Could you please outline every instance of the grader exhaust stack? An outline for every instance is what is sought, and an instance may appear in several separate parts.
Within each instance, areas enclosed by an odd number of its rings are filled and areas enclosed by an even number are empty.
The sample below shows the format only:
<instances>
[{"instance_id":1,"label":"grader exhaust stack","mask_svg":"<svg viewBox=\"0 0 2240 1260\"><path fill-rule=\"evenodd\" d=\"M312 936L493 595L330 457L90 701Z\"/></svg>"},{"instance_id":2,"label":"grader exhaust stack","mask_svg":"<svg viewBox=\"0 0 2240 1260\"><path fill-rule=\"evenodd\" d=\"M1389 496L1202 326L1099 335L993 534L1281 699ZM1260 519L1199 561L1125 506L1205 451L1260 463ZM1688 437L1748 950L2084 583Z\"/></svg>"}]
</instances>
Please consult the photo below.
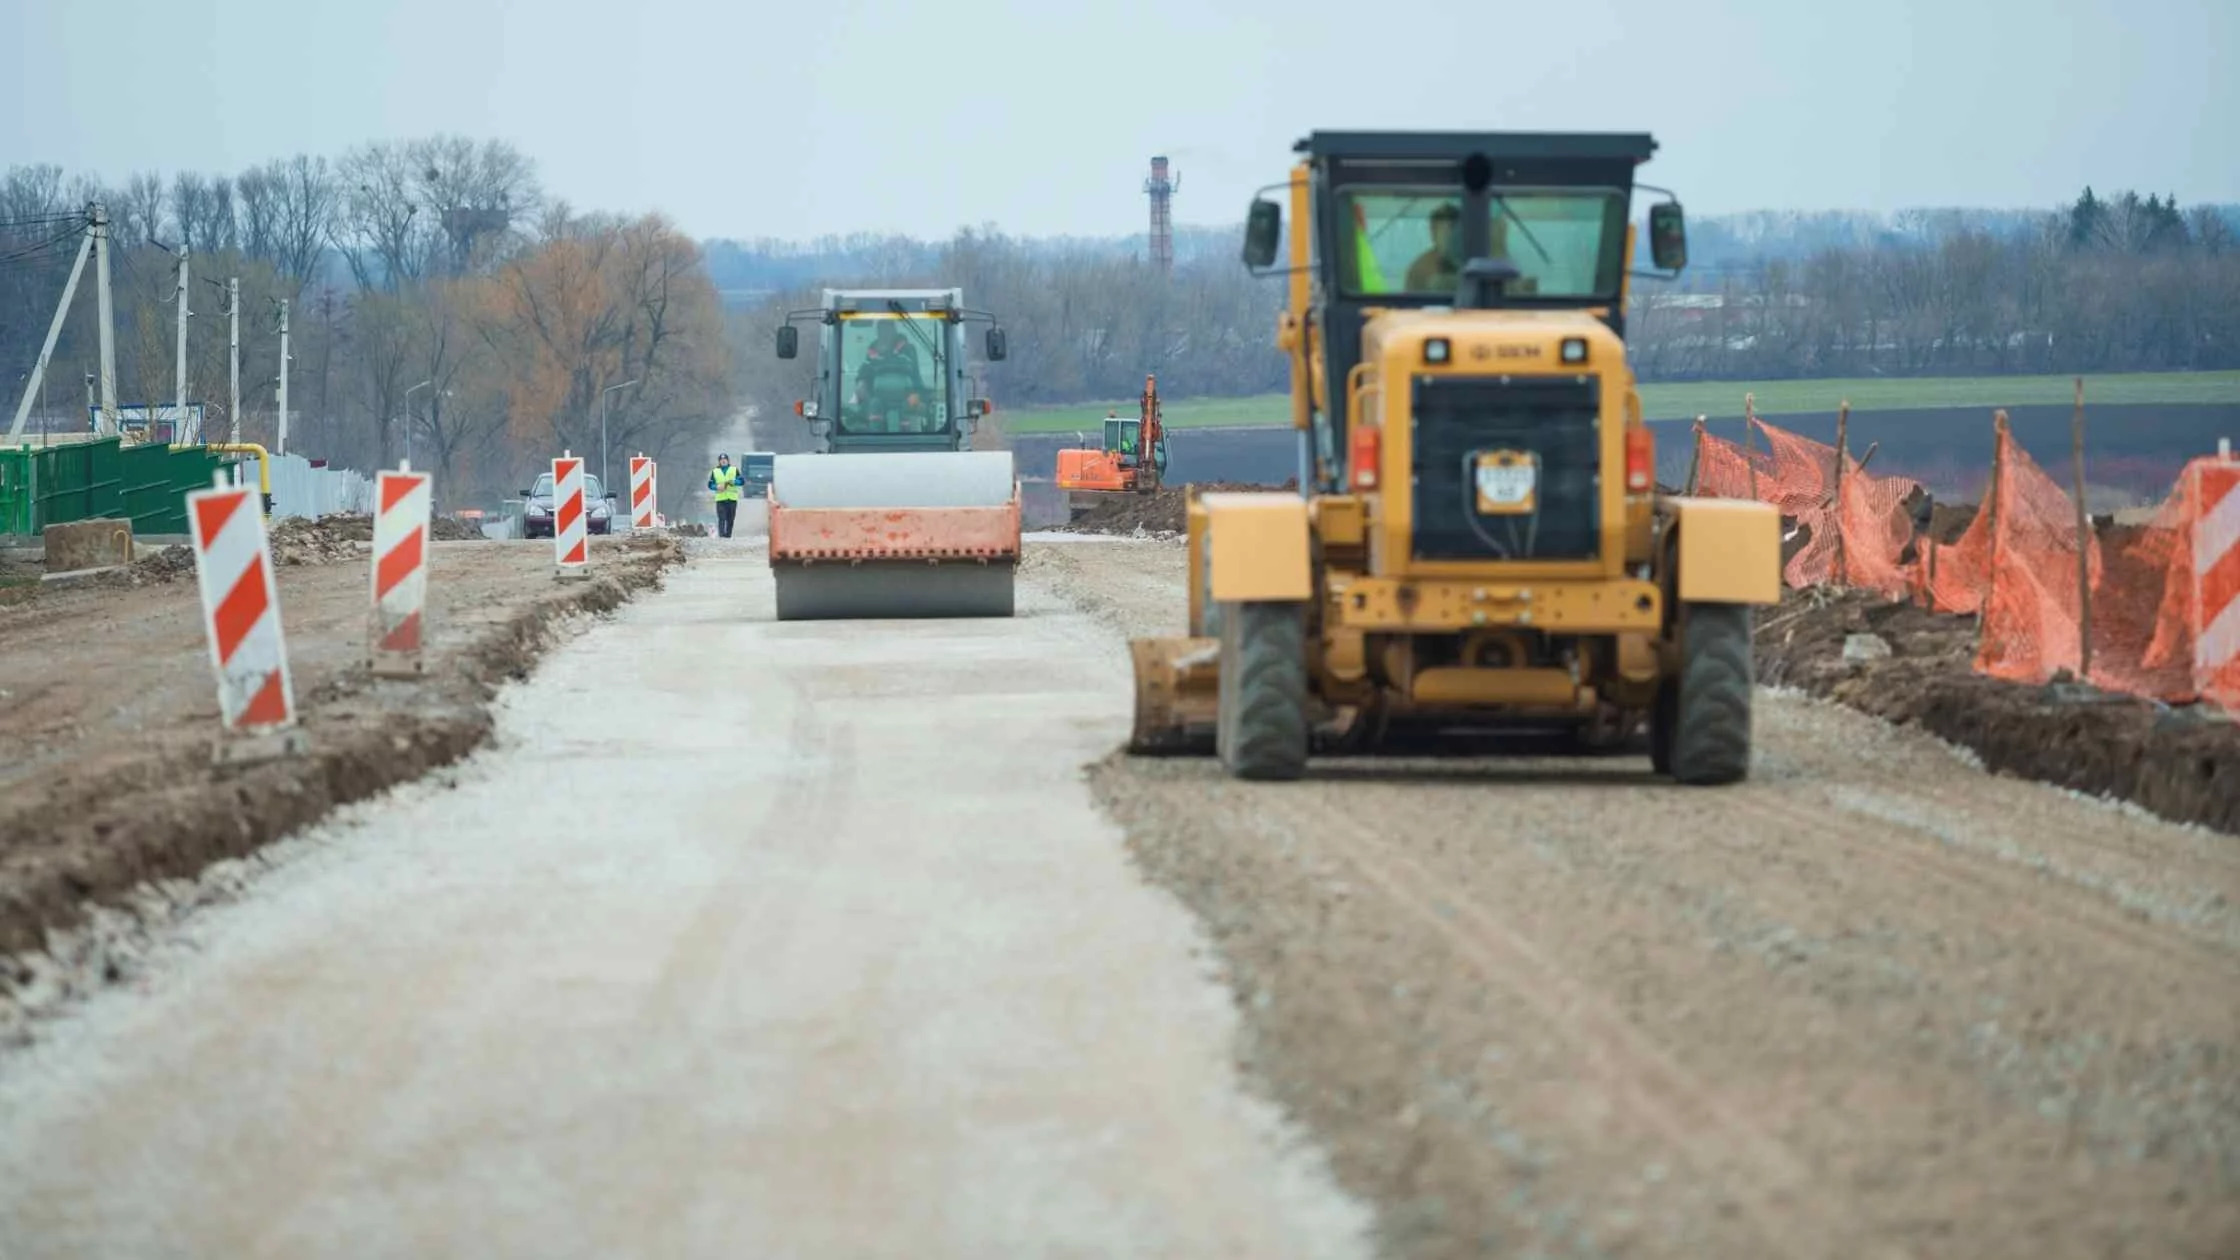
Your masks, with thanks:
<instances>
[{"instance_id":1,"label":"grader exhaust stack","mask_svg":"<svg viewBox=\"0 0 2240 1260\"><path fill-rule=\"evenodd\" d=\"M779 358L798 355L797 320L820 323L814 396L795 405L818 441L815 453L777 457L769 493L769 547L779 620L1011 616L1014 611L1014 578L1021 547L1021 492L1010 452L971 450L978 420L992 409L967 378L964 322L994 318L965 309L960 290L827 290L818 309L790 312L776 339ZM1005 358L1004 333L990 328L985 353L990 362Z\"/></svg>"}]
</instances>

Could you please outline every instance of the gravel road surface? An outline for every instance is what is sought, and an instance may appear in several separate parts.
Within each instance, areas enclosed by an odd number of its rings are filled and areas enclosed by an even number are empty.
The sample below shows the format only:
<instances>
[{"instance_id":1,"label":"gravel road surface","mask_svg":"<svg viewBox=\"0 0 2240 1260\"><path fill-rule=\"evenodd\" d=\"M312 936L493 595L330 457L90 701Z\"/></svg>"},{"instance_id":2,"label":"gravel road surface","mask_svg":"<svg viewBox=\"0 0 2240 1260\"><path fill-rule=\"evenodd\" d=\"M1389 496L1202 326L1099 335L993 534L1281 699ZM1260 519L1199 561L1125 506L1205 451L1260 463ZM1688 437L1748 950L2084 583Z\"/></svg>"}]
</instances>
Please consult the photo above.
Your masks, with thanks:
<instances>
[{"instance_id":1,"label":"gravel road surface","mask_svg":"<svg viewBox=\"0 0 2240 1260\"><path fill-rule=\"evenodd\" d=\"M1328 761L1300 784L1232 783L1208 762L1110 759L1093 777L1150 876L1197 910L1217 939L1247 1016L1245 1059L1328 1146L1343 1182L1380 1206L1379 1239L1394 1256L2240 1256L2240 842L1984 772L1942 744L1797 695L1761 694L1755 779L1735 790L1683 791L1648 778L1646 760ZM1045 553L1046 579L1126 634L1179 633L1180 547Z\"/></svg>"},{"instance_id":2,"label":"gravel road surface","mask_svg":"<svg viewBox=\"0 0 2240 1260\"><path fill-rule=\"evenodd\" d=\"M1126 636L1180 629L1182 549L1153 541L1030 545L1015 621L774 625L760 547L745 538L695 543L699 557L504 697L498 744L447 777L362 808L297 845L238 902L197 915L140 976L73 1011L0 1063L0 1235L6 1255L505 1254L1831 1257L2227 1257L2240 1242L2240 842L1985 772L1936 741L1786 692L1761 695L1755 778L1734 790L1682 791L1649 778L1644 758L1328 761L1299 784L1236 784L1206 761L1125 759Z\"/></svg>"},{"instance_id":3,"label":"gravel road surface","mask_svg":"<svg viewBox=\"0 0 2240 1260\"><path fill-rule=\"evenodd\" d=\"M667 587L561 650L501 702L497 744L459 769L328 825L236 902L196 917L139 982L97 997L0 1062L0 1253L13 1257L165 1255L1353 1257L1369 1218L1236 1077L1234 1016L1185 910L1134 877L1117 830L1095 812L1079 770L1125 734L1129 688L1114 637L1039 585L1025 589L1016 621L776 625L760 547L705 540Z\"/></svg>"}]
</instances>

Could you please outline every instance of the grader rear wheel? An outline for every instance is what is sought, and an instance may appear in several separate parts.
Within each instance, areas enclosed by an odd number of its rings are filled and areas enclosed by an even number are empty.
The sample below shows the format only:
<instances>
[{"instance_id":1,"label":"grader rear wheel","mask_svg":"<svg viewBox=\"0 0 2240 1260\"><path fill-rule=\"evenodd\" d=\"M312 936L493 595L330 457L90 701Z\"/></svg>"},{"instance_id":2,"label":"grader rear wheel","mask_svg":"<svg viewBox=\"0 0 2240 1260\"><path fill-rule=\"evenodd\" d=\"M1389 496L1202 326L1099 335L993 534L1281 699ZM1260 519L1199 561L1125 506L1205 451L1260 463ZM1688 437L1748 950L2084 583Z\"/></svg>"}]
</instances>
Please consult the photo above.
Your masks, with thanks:
<instances>
[{"instance_id":1,"label":"grader rear wheel","mask_svg":"<svg viewBox=\"0 0 2240 1260\"><path fill-rule=\"evenodd\" d=\"M1216 748L1221 761L1235 778L1282 780L1298 779L1304 772L1309 742L1305 640L1305 606L1299 602L1232 602L1222 609Z\"/></svg>"}]
</instances>

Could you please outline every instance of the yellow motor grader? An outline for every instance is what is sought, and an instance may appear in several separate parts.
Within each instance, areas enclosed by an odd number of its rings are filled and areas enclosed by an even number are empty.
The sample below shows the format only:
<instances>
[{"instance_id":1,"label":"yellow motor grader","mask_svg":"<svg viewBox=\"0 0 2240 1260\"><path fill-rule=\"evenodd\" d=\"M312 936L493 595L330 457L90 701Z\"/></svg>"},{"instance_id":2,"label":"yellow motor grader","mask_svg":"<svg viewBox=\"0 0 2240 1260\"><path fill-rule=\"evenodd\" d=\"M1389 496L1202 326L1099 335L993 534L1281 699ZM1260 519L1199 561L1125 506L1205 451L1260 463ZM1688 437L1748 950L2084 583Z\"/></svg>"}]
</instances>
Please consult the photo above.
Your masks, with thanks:
<instances>
[{"instance_id":1,"label":"yellow motor grader","mask_svg":"<svg viewBox=\"0 0 2240 1260\"><path fill-rule=\"evenodd\" d=\"M1290 359L1292 418L1300 439L1300 492L1203 493L1188 504L1188 636L1135 641L1134 753L1215 753L1235 777L1298 778L1312 751L1376 751L1515 727L1554 726L1591 748L1619 747L1646 726L1654 769L1687 784L1729 784L1747 776L1751 743L1753 609L1779 600L1779 519L1771 505L1663 496L1623 337L1634 246L1634 172L1656 149L1642 134L1316 132L1302 141L1288 183L1290 230L1278 202L1257 197L1249 210L1243 260L1254 272L1286 275L1290 294L1276 342ZM1655 278L1675 276L1686 265L1683 211L1668 193L1646 216Z\"/></svg>"}]
</instances>

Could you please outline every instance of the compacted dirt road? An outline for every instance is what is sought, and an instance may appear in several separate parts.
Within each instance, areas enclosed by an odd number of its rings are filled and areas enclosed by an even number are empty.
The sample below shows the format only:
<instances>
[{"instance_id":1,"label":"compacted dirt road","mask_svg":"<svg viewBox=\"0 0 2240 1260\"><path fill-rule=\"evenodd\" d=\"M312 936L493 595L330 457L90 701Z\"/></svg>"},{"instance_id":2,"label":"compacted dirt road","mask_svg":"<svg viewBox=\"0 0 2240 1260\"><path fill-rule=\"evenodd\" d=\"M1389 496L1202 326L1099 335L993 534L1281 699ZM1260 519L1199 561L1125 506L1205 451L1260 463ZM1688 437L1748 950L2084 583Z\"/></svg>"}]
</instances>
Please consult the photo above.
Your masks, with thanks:
<instances>
[{"instance_id":1,"label":"compacted dirt road","mask_svg":"<svg viewBox=\"0 0 2240 1260\"><path fill-rule=\"evenodd\" d=\"M1730 790L1684 791L1647 777L1646 760L1323 761L1299 784L1238 784L1207 762L1108 759L1094 781L1148 873L1199 912L1218 940L1247 1017L1246 1060L1328 1145L1343 1181L1380 1205L1380 1235L1392 1255L1865 1256L2240 1256L2240 839L2172 826L2038 785L1991 777L1944 745L1799 696L1761 696L1754 781ZM1153 544L1045 555L1052 579L1126 633L1178 633L1181 551Z\"/></svg>"},{"instance_id":2,"label":"compacted dirt road","mask_svg":"<svg viewBox=\"0 0 2240 1260\"><path fill-rule=\"evenodd\" d=\"M1326 761L1297 784L1235 784L1206 761L1124 759L1128 636L1180 628L1182 551L1169 541L1031 543L1016 621L773 624L761 551L745 538L694 542L696 558L501 698L496 745L439 779L366 804L299 842L231 904L199 914L139 972L0 1058L0 1254L1010 1256L2230 1257L2240 1253L2240 842L1984 772L1942 744L1794 694L1761 696L1755 778L1736 789L1684 791L1648 777L1645 758Z\"/></svg>"},{"instance_id":3,"label":"compacted dirt road","mask_svg":"<svg viewBox=\"0 0 2240 1260\"><path fill-rule=\"evenodd\" d=\"M1097 624L1038 587L1023 591L1016 621L777 625L760 548L706 539L666 586L558 652L500 704L496 745L438 783L407 789L324 830L235 904L199 917L184 951L0 1060L0 1253L10 1257L158 1255L1357 1257L1367 1215L1235 1080L1233 1010L1200 958L1187 912L1134 877L1117 830L1096 813L1079 771L1126 731L1128 687Z\"/></svg>"}]
</instances>

